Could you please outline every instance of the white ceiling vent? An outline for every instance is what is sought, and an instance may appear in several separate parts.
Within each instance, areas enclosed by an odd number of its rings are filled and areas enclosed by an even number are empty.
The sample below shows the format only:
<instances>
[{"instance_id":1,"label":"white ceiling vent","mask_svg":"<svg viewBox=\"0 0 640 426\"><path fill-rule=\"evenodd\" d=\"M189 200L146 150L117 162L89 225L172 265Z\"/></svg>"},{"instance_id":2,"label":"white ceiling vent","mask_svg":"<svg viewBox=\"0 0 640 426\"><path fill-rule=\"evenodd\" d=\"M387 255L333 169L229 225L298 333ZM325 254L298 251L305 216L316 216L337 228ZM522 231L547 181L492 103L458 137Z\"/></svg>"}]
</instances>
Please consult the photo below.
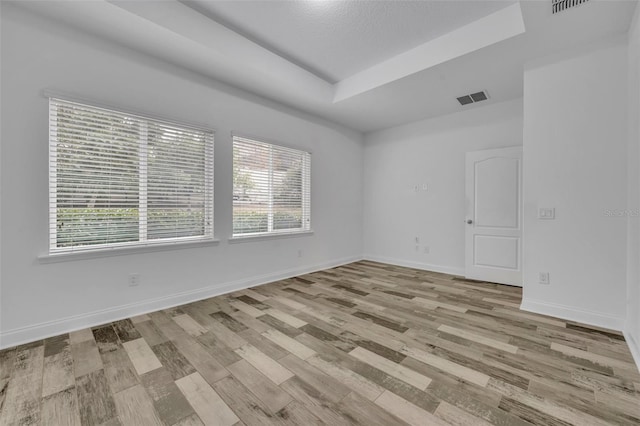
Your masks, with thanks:
<instances>
[{"instance_id":1,"label":"white ceiling vent","mask_svg":"<svg viewBox=\"0 0 640 426\"><path fill-rule=\"evenodd\" d=\"M552 0L552 13L554 14L563 11L572 7L577 6L588 1L589 0Z\"/></svg>"},{"instance_id":2,"label":"white ceiling vent","mask_svg":"<svg viewBox=\"0 0 640 426\"><path fill-rule=\"evenodd\" d=\"M457 97L458 102L462 105L466 105L469 104L483 101L488 99L488 94L484 91L480 91L482 92L477 92L469 95L465 95L460 97Z\"/></svg>"}]
</instances>

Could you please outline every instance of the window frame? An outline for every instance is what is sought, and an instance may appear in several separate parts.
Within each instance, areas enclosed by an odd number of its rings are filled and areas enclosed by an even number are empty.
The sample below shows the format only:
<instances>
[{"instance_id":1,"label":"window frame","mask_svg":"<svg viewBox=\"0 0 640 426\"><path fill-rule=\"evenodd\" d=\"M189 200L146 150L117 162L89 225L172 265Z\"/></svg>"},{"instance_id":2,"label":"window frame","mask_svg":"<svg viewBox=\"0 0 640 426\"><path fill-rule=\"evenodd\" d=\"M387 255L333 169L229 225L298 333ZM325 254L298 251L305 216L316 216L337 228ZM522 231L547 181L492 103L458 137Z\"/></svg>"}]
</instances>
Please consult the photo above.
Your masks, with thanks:
<instances>
[{"instance_id":1,"label":"window frame","mask_svg":"<svg viewBox=\"0 0 640 426\"><path fill-rule=\"evenodd\" d=\"M312 174L312 151L298 146L292 146L268 139L242 133L232 132L232 153L235 148L235 144L238 139L259 144L269 145L270 149L277 148L290 151L296 151L306 156L306 161L303 157L303 170L301 178L302 186L301 190L302 194L302 203L301 207L302 221L303 226L298 228L275 230L273 226L273 211L267 212L268 216L268 231L237 234L233 231L235 218L234 216L235 200L232 199L232 206L231 237L229 237L229 242L253 241L276 238L304 236L313 234L311 198L312 190L311 180ZM268 191L270 192L269 201L269 210L273 209L273 184L272 179L273 169L269 168L270 181ZM235 161L232 161L232 172L235 168ZM232 195L234 189L232 180ZM305 166L307 170L305 174ZM306 218L306 226L304 226Z\"/></svg>"},{"instance_id":2,"label":"window frame","mask_svg":"<svg viewBox=\"0 0 640 426\"><path fill-rule=\"evenodd\" d=\"M214 234L214 158L215 130L207 126L195 125L176 120L133 111L129 109L93 102L45 91L43 95L47 98L49 118L48 125L48 169L49 173L48 188L48 254L37 257L44 263L60 258L88 258L141 252L194 247L219 243ZM139 171L138 202L138 223L139 235L137 241L98 244L76 245L62 248L58 247L57 210L58 201L57 178L57 125L52 125L58 110L51 105L55 102L78 105L96 110L103 110L109 113L118 114L138 120L143 128L148 128L150 124L162 125L194 132L202 133L204 137L204 204L203 208L204 220L203 235L148 239L147 218L147 192L149 188L147 181L148 162L147 157L150 140L147 136L138 138L139 149L136 163ZM141 135L147 132L141 131Z\"/></svg>"}]
</instances>

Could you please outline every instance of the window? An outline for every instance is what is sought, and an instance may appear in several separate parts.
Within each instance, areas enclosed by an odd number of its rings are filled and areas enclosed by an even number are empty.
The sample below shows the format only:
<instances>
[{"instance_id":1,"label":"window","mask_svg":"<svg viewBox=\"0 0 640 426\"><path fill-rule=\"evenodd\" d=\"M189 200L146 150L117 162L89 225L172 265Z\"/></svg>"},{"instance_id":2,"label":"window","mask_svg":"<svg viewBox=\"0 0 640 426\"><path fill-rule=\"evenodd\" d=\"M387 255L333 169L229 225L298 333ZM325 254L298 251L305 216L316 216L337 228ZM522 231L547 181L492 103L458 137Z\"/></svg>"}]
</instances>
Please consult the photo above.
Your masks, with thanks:
<instances>
[{"instance_id":1,"label":"window","mask_svg":"<svg viewBox=\"0 0 640 426\"><path fill-rule=\"evenodd\" d=\"M49 98L50 157L49 188L50 254L98 249L213 239L213 132L54 98Z\"/></svg>"},{"instance_id":2,"label":"window","mask_svg":"<svg viewBox=\"0 0 640 426\"><path fill-rule=\"evenodd\" d=\"M253 235L299 232L310 231L310 153L235 136L233 140L233 237Z\"/></svg>"}]
</instances>

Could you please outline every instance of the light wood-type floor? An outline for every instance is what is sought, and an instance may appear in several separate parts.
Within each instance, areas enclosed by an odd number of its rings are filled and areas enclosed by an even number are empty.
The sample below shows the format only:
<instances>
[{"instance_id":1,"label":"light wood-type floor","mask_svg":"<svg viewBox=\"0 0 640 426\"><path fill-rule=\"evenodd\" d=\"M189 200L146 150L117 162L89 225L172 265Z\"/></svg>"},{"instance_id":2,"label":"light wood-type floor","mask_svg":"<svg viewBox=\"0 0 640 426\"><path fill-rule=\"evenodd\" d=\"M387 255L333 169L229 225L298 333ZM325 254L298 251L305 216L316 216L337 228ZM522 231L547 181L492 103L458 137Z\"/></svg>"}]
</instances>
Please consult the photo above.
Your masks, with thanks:
<instances>
[{"instance_id":1,"label":"light wood-type floor","mask_svg":"<svg viewBox=\"0 0 640 426\"><path fill-rule=\"evenodd\" d=\"M621 334L520 311L521 289L506 286L468 281L446 275L363 261L85 330L67 334L0 352L0 424L113 425L316 425L506 425L640 425L640 377Z\"/></svg>"}]
</instances>

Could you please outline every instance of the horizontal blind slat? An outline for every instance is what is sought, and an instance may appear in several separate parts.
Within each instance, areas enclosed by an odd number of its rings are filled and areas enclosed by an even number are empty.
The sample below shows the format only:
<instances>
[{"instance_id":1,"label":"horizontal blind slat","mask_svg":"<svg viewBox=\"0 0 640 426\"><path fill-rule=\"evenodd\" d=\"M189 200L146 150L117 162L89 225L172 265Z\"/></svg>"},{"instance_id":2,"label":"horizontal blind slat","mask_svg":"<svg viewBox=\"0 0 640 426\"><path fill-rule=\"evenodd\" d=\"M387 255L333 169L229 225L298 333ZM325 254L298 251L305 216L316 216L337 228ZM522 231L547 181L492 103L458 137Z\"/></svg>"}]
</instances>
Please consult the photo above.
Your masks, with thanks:
<instances>
[{"instance_id":1,"label":"horizontal blind slat","mask_svg":"<svg viewBox=\"0 0 640 426\"><path fill-rule=\"evenodd\" d=\"M306 152L240 137L233 137L233 172L234 176L233 225L233 235L241 235L271 233L290 231L302 231L310 229L310 154Z\"/></svg>"},{"instance_id":2,"label":"horizontal blind slat","mask_svg":"<svg viewBox=\"0 0 640 426\"><path fill-rule=\"evenodd\" d=\"M50 252L62 252L147 244L148 239L172 242L179 241L183 238L213 238L213 133L121 112L54 98L50 98L49 126L50 167L49 176Z\"/></svg>"}]
</instances>

